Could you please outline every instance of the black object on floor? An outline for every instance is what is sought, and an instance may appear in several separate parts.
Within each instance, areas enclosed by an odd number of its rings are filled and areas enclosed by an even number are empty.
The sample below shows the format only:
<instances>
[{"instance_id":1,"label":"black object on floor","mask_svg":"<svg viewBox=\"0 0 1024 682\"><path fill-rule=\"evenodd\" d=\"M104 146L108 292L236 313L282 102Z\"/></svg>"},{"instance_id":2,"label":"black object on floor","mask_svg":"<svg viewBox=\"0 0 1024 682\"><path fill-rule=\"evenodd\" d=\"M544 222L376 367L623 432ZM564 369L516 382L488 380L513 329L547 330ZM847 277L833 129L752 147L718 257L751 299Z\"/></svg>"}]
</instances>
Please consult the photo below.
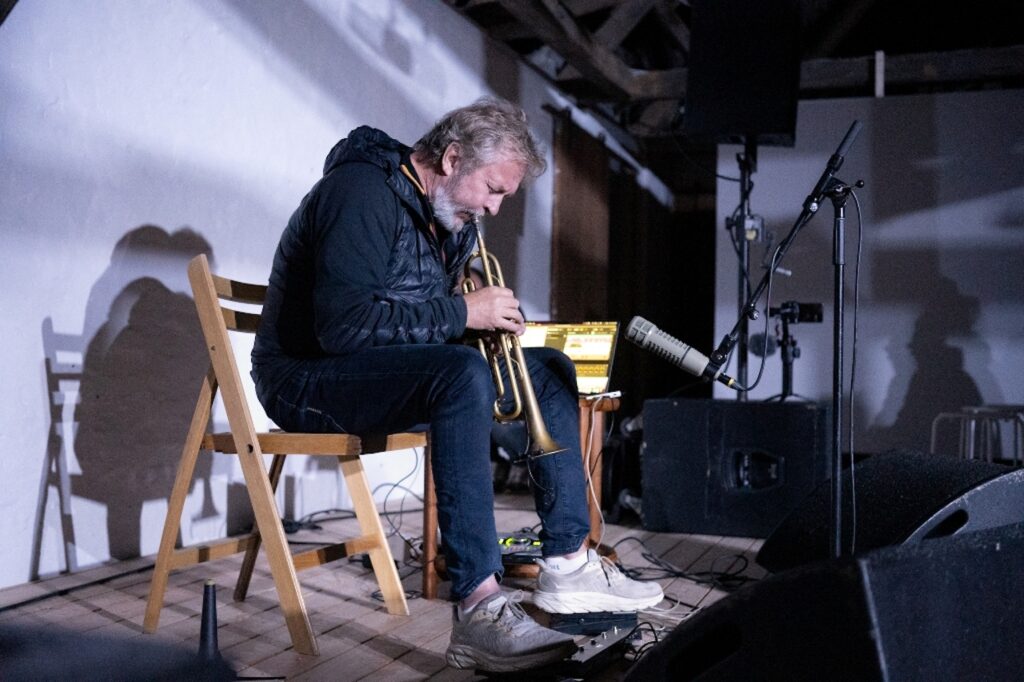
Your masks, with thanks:
<instances>
[{"instance_id":1,"label":"black object on floor","mask_svg":"<svg viewBox=\"0 0 1024 682\"><path fill-rule=\"evenodd\" d=\"M202 682L236 680L236 674L224 660L206 661L197 656L193 650L161 641L152 636L103 636L90 633L73 632L57 626L35 627L18 627L0 623L0 680L11 682L34 680L65 680L107 682L111 680L149 682L188 680Z\"/></svg>"},{"instance_id":2,"label":"black object on floor","mask_svg":"<svg viewBox=\"0 0 1024 682\"><path fill-rule=\"evenodd\" d=\"M896 544L911 544L922 540L1024 522L1024 471L1002 465L910 451L893 451L869 457L856 465L852 476L848 470L844 478L844 525L856 530L855 554ZM777 572L829 557L831 483L820 486L791 513L766 540L757 556L757 563L770 571ZM850 481L855 481L856 499L855 522L849 494ZM843 553L850 554L849 545L846 541Z\"/></svg>"},{"instance_id":3,"label":"black object on floor","mask_svg":"<svg viewBox=\"0 0 1024 682\"><path fill-rule=\"evenodd\" d=\"M198 654L204 661L215 661L220 659L218 643L216 601L216 587L213 580L207 580L204 585L204 589L201 619L201 625Z\"/></svg>"},{"instance_id":4,"label":"black object on floor","mask_svg":"<svg viewBox=\"0 0 1024 682\"><path fill-rule=\"evenodd\" d=\"M916 680L1024 680L1024 628L1020 628L1020 615L1024 610L1024 594L1017 579L1024 564L1024 523L871 551L859 557L813 563L767 577L732 594L685 621L647 653L628 671L625 681L693 680L708 681L755 680L764 681L819 680L860 682Z\"/></svg>"}]
</instances>

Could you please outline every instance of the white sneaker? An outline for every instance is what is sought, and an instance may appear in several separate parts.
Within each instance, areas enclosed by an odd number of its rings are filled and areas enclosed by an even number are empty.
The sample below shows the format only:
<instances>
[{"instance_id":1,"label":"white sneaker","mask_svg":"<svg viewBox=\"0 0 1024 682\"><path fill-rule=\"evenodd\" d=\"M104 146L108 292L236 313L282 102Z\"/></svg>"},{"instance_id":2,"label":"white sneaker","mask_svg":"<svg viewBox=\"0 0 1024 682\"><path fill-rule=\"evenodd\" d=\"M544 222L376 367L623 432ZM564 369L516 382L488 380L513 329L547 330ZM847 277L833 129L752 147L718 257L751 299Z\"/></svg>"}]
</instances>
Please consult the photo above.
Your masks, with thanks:
<instances>
[{"instance_id":1,"label":"white sneaker","mask_svg":"<svg viewBox=\"0 0 1024 682\"><path fill-rule=\"evenodd\" d=\"M622 573L616 565L589 548L587 562L580 568L570 573L560 574L549 569L543 560L537 560L541 568L533 600L535 605L550 613L621 612L636 611L652 607L662 601L664 595L659 583L633 580Z\"/></svg>"},{"instance_id":2,"label":"white sneaker","mask_svg":"<svg viewBox=\"0 0 1024 682\"><path fill-rule=\"evenodd\" d=\"M572 655L577 650L573 636L542 627L531 618L519 605L521 593L510 595L497 593L484 599L466 615L456 605L450 645L446 653L447 664L459 669L474 668L490 672L509 672L526 670L560 661Z\"/></svg>"}]
</instances>

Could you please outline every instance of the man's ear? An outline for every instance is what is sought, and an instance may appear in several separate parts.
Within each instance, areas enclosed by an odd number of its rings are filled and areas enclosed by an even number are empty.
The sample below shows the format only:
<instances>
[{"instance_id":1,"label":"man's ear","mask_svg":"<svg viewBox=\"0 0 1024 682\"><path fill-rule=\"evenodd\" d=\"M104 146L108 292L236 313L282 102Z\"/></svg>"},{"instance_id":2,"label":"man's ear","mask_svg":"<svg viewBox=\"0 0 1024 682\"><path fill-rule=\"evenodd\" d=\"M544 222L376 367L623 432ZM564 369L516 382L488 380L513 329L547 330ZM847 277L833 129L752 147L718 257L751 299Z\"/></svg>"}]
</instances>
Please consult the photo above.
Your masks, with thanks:
<instances>
[{"instance_id":1,"label":"man's ear","mask_svg":"<svg viewBox=\"0 0 1024 682\"><path fill-rule=\"evenodd\" d=\"M441 160L441 170L443 175L450 176L454 174L457 166L461 161L461 144L454 142L448 145L443 154Z\"/></svg>"}]
</instances>

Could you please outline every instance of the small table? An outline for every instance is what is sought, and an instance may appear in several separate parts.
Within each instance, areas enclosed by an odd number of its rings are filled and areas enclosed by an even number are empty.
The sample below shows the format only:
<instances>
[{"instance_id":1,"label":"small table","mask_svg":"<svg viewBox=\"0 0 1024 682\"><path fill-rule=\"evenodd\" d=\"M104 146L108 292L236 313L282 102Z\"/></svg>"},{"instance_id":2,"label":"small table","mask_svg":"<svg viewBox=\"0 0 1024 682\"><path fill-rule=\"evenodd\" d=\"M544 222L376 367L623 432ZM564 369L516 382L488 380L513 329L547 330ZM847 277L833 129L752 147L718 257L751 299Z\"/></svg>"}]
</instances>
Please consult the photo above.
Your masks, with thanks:
<instances>
[{"instance_id":1,"label":"small table","mask_svg":"<svg viewBox=\"0 0 1024 682\"><path fill-rule=\"evenodd\" d=\"M605 417L607 413L617 411L620 406L620 399L603 397L595 400L580 398L580 440L584 466L588 468L593 486L593 496L588 494L588 505L591 530L588 538L592 547L597 547L602 535L602 516L601 512L603 456ZM612 554L610 548L606 553L608 556ZM590 439L589 452L586 445ZM593 432L593 439L588 438Z\"/></svg>"}]
</instances>

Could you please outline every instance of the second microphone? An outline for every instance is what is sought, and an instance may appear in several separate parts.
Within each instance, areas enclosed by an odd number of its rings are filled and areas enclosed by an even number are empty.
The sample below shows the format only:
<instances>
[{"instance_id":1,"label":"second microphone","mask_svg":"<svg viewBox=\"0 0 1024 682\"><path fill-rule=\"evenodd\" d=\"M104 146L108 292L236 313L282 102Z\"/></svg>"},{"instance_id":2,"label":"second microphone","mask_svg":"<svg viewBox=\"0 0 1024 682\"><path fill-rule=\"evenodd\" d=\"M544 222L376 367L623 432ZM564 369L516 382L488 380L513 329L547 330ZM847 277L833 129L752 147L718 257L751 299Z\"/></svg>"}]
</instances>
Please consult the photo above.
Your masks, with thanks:
<instances>
[{"instance_id":1,"label":"second microphone","mask_svg":"<svg viewBox=\"0 0 1024 682\"><path fill-rule=\"evenodd\" d=\"M639 316L635 316L630 322L626 331L627 338L632 342L679 367L690 374L719 382L735 390L740 390L739 385L730 377L722 373L721 369L712 365L708 357L681 341L659 329L654 324Z\"/></svg>"}]
</instances>

